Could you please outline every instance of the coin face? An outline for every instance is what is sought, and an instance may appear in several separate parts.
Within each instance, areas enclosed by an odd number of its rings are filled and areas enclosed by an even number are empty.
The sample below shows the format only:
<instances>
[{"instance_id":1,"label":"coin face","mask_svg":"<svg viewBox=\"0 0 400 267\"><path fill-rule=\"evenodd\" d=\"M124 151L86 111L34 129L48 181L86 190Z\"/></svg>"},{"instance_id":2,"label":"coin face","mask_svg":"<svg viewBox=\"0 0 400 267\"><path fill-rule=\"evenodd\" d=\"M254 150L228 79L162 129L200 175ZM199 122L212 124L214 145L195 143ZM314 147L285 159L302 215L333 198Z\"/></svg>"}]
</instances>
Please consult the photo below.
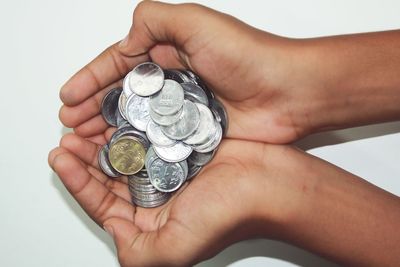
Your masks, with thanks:
<instances>
[{"instance_id":1,"label":"coin face","mask_svg":"<svg viewBox=\"0 0 400 267\"><path fill-rule=\"evenodd\" d=\"M98 163L103 172L107 175L114 178L121 176L121 174L116 171L111 165L108 154L109 154L109 148L108 144L105 144L100 150L98 156Z\"/></svg>"},{"instance_id":2,"label":"coin face","mask_svg":"<svg viewBox=\"0 0 400 267\"><path fill-rule=\"evenodd\" d=\"M175 144L176 144L177 141L169 138L163 133L159 125L158 125L151 120L150 120L147 126L146 132L147 138L148 136L149 141L155 145L162 147L169 147Z\"/></svg>"},{"instance_id":3,"label":"coin face","mask_svg":"<svg viewBox=\"0 0 400 267\"><path fill-rule=\"evenodd\" d=\"M162 192L172 192L178 189L185 180L184 175L184 171L182 167L179 163L174 163L166 162L159 158L157 158L151 163L149 171L150 181L154 187L158 190Z\"/></svg>"},{"instance_id":4,"label":"coin face","mask_svg":"<svg viewBox=\"0 0 400 267\"><path fill-rule=\"evenodd\" d=\"M177 122L171 125L167 126L162 126L162 130L164 134L173 139L178 140L182 140L186 138L196 131L199 125L200 121L199 119L200 115L199 111L197 107L192 101L184 100L183 110L182 114Z\"/></svg>"},{"instance_id":5,"label":"coin face","mask_svg":"<svg viewBox=\"0 0 400 267\"><path fill-rule=\"evenodd\" d=\"M127 119L131 125L141 131L146 131L147 125L150 119L149 110L149 98L145 97L142 97L133 93L128 99L126 105L126 113Z\"/></svg>"},{"instance_id":6,"label":"coin face","mask_svg":"<svg viewBox=\"0 0 400 267\"><path fill-rule=\"evenodd\" d=\"M157 156L166 161L171 162L179 162L184 160L189 157L192 151L192 147L187 145L182 142L178 142L172 146L168 147L161 147L155 146L153 143L153 148Z\"/></svg>"},{"instance_id":7,"label":"coin face","mask_svg":"<svg viewBox=\"0 0 400 267\"><path fill-rule=\"evenodd\" d=\"M208 107L204 105L199 103L195 103L199 111L200 115L200 120L199 125L195 131L195 132L185 139L182 141L189 145L194 144L200 144L204 142L207 138L208 137L210 132L215 132L215 124L213 115Z\"/></svg>"},{"instance_id":8,"label":"coin face","mask_svg":"<svg viewBox=\"0 0 400 267\"><path fill-rule=\"evenodd\" d=\"M120 88L115 88L109 91L105 96L101 104L101 113L104 119L109 125L113 126L117 126L118 105L118 100L121 94L122 90L122 88L118 87Z\"/></svg>"},{"instance_id":9,"label":"coin face","mask_svg":"<svg viewBox=\"0 0 400 267\"><path fill-rule=\"evenodd\" d=\"M157 65L151 62L146 62L136 66L128 75L129 79L129 87L132 92L140 96L149 96L156 93L163 87L164 81L164 74L161 68Z\"/></svg>"},{"instance_id":10,"label":"coin face","mask_svg":"<svg viewBox=\"0 0 400 267\"><path fill-rule=\"evenodd\" d=\"M149 102L151 109L160 115L169 115L174 114L182 108L184 99L184 94L183 89L180 84L173 80L165 80L163 88L158 93L151 96Z\"/></svg>"},{"instance_id":11,"label":"coin face","mask_svg":"<svg viewBox=\"0 0 400 267\"><path fill-rule=\"evenodd\" d=\"M143 146L138 139L131 137L122 137L112 144L109 151L109 156L110 162L113 168L119 172L126 175L130 175L134 174L138 172L143 168L144 164L144 160L146 152Z\"/></svg>"},{"instance_id":12,"label":"coin face","mask_svg":"<svg viewBox=\"0 0 400 267\"><path fill-rule=\"evenodd\" d=\"M203 104L208 107L209 103L207 95L205 93L202 88L195 84L191 83L182 83L181 85L184 91L184 95L185 99L189 100L195 103L199 103Z\"/></svg>"}]
</instances>

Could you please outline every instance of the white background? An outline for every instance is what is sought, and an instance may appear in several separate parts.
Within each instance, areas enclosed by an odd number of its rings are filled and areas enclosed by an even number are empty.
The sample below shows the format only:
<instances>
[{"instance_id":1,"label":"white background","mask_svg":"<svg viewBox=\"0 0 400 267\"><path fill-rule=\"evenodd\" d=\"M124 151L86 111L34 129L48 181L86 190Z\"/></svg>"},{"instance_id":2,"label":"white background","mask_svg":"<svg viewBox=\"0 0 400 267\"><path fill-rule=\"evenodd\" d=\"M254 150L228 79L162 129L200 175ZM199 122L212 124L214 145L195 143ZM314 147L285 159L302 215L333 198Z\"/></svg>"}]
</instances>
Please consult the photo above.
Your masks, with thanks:
<instances>
[{"instance_id":1,"label":"white background","mask_svg":"<svg viewBox=\"0 0 400 267\"><path fill-rule=\"evenodd\" d=\"M0 215L0 266L118 266L115 255L112 240L88 218L64 188L47 164L47 152L56 146L62 134L66 132L58 120L58 110L61 104L58 97L59 88L71 75L109 45L125 36L130 26L131 17L136 1L74 0L57 1L53 0L16 0L10 1L0 0L0 79L1 83L0 110L1 131L0 136ZM306 37L400 28L400 1L305 1L197 1L233 15L256 27L281 35L293 37ZM298 143L301 147L400 196L400 122L373 126L315 135ZM234 245L212 259L198 266L336 266L306 252L279 242L264 240L251 240Z\"/></svg>"}]
</instances>

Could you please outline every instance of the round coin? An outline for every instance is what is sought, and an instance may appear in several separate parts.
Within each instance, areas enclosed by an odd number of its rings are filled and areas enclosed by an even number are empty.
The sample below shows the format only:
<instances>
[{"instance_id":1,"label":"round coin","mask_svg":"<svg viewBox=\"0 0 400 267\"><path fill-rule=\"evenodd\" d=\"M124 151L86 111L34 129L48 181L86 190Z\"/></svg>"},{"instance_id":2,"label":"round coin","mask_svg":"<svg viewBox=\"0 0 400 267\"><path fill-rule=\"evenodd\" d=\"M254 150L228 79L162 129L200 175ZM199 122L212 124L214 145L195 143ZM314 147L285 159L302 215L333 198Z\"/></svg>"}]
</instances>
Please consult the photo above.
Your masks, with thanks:
<instances>
[{"instance_id":1,"label":"round coin","mask_svg":"<svg viewBox=\"0 0 400 267\"><path fill-rule=\"evenodd\" d=\"M126 112L125 113L126 109L126 106L127 98L125 93L123 91L120 95L118 102L118 109L121 115L125 120L127 119Z\"/></svg>"},{"instance_id":2,"label":"round coin","mask_svg":"<svg viewBox=\"0 0 400 267\"><path fill-rule=\"evenodd\" d=\"M151 109L160 115L169 115L174 114L179 111L182 107L184 98L184 94L182 86L177 82L173 80L168 79L164 81L164 85L162 89L158 93L151 96L149 103Z\"/></svg>"},{"instance_id":3,"label":"round coin","mask_svg":"<svg viewBox=\"0 0 400 267\"><path fill-rule=\"evenodd\" d=\"M184 175L184 171L182 167L179 163L174 163L166 162L159 158L156 158L151 164L149 171L150 181L154 187L158 190L162 192L172 192L176 190L181 186L185 179Z\"/></svg>"},{"instance_id":4,"label":"round coin","mask_svg":"<svg viewBox=\"0 0 400 267\"><path fill-rule=\"evenodd\" d=\"M221 125L223 133L223 136L225 136L227 132L228 126L228 116L226 110L221 102L216 99L212 99L210 102L210 108L214 115L216 119Z\"/></svg>"},{"instance_id":5,"label":"round coin","mask_svg":"<svg viewBox=\"0 0 400 267\"><path fill-rule=\"evenodd\" d=\"M128 136L122 137L112 144L109 151L109 159L111 164L114 169L121 173L126 175L130 175L134 174L138 172L143 168L144 164L144 160L146 152L143 146L138 139Z\"/></svg>"},{"instance_id":6,"label":"round coin","mask_svg":"<svg viewBox=\"0 0 400 267\"><path fill-rule=\"evenodd\" d=\"M203 167L204 166L200 166L189 164L189 171L188 175L187 180L190 180L191 179L199 173Z\"/></svg>"},{"instance_id":7,"label":"round coin","mask_svg":"<svg viewBox=\"0 0 400 267\"><path fill-rule=\"evenodd\" d=\"M199 125L200 121L200 114L198 109L196 105L192 102L188 100L184 100L183 111L178 121L172 125L166 126L162 126L161 128L165 135L172 139L179 140L185 139L189 136L194 132L195 132Z\"/></svg>"},{"instance_id":8,"label":"round coin","mask_svg":"<svg viewBox=\"0 0 400 267\"><path fill-rule=\"evenodd\" d=\"M150 142L147 137L145 133L138 130L128 124L123 127L119 128L116 132L114 132L110 140L109 144L111 145L124 136L131 136L138 139L142 144L146 151L150 146Z\"/></svg>"},{"instance_id":9,"label":"round coin","mask_svg":"<svg viewBox=\"0 0 400 267\"><path fill-rule=\"evenodd\" d=\"M108 157L109 150L109 146L106 144L99 150L98 157L98 163L103 172L107 175L114 178L121 176L121 174L119 173L112 167Z\"/></svg>"},{"instance_id":10,"label":"round coin","mask_svg":"<svg viewBox=\"0 0 400 267\"><path fill-rule=\"evenodd\" d=\"M125 95L127 99L133 92L130 87L129 83L129 79L130 75L128 72L128 75L126 75L123 81L123 92Z\"/></svg>"},{"instance_id":11,"label":"round coin","mask_svg":"<svg viewBox=\"0 0 400 267\"><path fill-rule=\"evenodd\" d=\"M215 136L211 140L211 142L199 146L195 146L193 149L198 152L201 153L206 153L211 151L217 148L220 143L222 139L222 136L223 134L221 125L218 123L216 123L217 129Z\"/></svg>"},{"instance_id":12,"label":"round coin","mask_svg":"<svg viewBox=\"0 0 400 267\"><path fill-rule=\"evenodd\" d=\"M183 111L183 108L182 108L177 112L174 114L166 116L160 115L155 112L150 108L149 113L152 120L158 124L163 126L167 126L171 125L175 123L179 120L181 115Z\"/></svg>"},{"instance_id":13,"label":"round coin","mask_svg":"<svg viewBox=\"0 0 400 267\"><path fill-rule=\"evenodd\" d=\"M193 83L182 83L181 85L184 90L184 95L185 99L187 99L193 102L195 102L203 104L208 107L209 103L207 95L205 93L202 88L197 85Z\"/></svg>"},{"instance_id":14,"label":"round coin","mask_svg":"<svg viewBox=\"0 0 400 267\"><path fill-rule=\"evenodd\" d=\"M150 62L146 62L136 66L128 75L129 77L129 84L130 90L134 93L140 96L149 96L159 91L163 87L164 81L164 74L162 70L159 66L154 63Z\"/></svg>"},{"instance_id":15,"label":"round coin","mask_svg":"<svg viewBox=\"0 0 400 267\"><path fill-rule=\"evenodd\" d=\"M178 141L171 139L164 134L161 129L160 126L151 120L150 120L147 126L146 132L147 138L148 136L149 141L155 145L162 147L169 147L175 144Z\"/></svg>"},{"instance_id":16,"label":"round coin","mask_svg":"<svg viewBox=\"0 0 400 267\"><path fill-rule=\"evenodd\" d=\"M109 125L113 126L117 126L118 105L118 101L122 91L122 88L118 87L111 90L105 95L102 101L101 106L101 113L104 119Z\"/></svg>"},{"instance_id":17,"label":"round coin","mask_svg":"<svg viewBox=\"0 0 400 267\"><path fill-rule=\"evenodd\" d=\"M196 151L193 151L187 160L190 164L198 166L203 166L207 164L207 163L211 161L215 154L216 150L212 150L212 151L205 153L200 153Z\"/></svg>"},{"instance_id":18,"label":"round coin","mask_svg":"<svg viewBox=\"0 0 400 267\"><path fill-rule=\"evenodd\" d=\"M199 111L200 115L200 120L199 125L195 131L195 132L185 139L182 141L189 145L196 144L200 144L204 142L206 140L210 133L215 133L216 129L215 130L215 125L214 118L212 113L208 107L204 105L199 103L195 103L195 104Z\"/></svg>"},{"instance_id":19,"label":"round coin","mask_svg":"<svg viewBox=\"0 0 400 267\"><path fill-rule=\"evenodd\" d=\"M170 79L175 81L179 83L187 82L191 82L191 81L186 75L179 71L174 69L167 69L163 71L165 72L164 73L165 79Z\"/></svg>"},{"instance_id":20,"label":"round coin","mask_svg":"<svg viewBox=\"0 0 400 267\"><path fill-rule=\"evenodd\" d=\"M127 119L131 125L132 125L136 128L141 131L146 131L146 128L148 123L150 119L149 110L149 98L145 97L142 97L133 93L128 99L126 105L126 111Z\"/></svg>"},{"instance_id":21,"label":"round coin","mask_svg":"<svg viewBox=\"0 0 400 267\"><path fill-rule=\"evenodd\" d=\"M169 147L160 147L153 145L153 148L158 157L159 157L164 160L170 162L179 162L184 160L189 157L192 151L192 147L187 145L182 142L178 142L174 145Z\"/></svg>"}]
</instances>

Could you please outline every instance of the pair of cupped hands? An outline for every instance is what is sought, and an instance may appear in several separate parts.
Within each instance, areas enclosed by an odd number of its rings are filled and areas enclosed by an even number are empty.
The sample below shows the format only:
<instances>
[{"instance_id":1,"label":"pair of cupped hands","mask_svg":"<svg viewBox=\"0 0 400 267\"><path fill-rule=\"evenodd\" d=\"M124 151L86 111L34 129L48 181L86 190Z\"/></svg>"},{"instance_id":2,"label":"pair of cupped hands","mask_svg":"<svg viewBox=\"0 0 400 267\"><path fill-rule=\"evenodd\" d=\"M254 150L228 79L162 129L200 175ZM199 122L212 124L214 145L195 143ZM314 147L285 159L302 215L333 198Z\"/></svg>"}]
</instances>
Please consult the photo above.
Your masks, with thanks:
<instances>
[{"instance_id":1,"label":"pair of cupped hands","mask_svg":"<svg viewBox=\"0 0 400 267\"><path fill-rule=\"evenodd\" d=\"M73 196L92 219L112 236L117 248L119 261L122 266L141 266L190 265L211 257L232 243L254 237L279 238L286 222L295 216L297 207L301 201L302 189L311 170L321 168L329 171L334 167L287 144L307 135L324 129L324 103L329 100L318 77L318 67L314 65L307 46L301 41L276 36L251 27L227 15L194 4L174 5L146 1L139 4L134 11L132 28L125 39L111 46L71 78L61 89L60 97L63 103L59 116L63 124L74 129L74 133L67 134L61 140L60 145L49 153L49 163ZM202 170L196 178L186 184L163 206L150 209L135 207L131 202L126 179L111 179L100 171L97 160L98 151L109 139L115 129L108 126L100 114L100 106L103 96L111 89L121 84L121 79L134 67L142 62L152 60L163 68L190 69L196 73L205 81L225 107L229 118L229 128L214 159Z\"/></svg>"}]
</instances>

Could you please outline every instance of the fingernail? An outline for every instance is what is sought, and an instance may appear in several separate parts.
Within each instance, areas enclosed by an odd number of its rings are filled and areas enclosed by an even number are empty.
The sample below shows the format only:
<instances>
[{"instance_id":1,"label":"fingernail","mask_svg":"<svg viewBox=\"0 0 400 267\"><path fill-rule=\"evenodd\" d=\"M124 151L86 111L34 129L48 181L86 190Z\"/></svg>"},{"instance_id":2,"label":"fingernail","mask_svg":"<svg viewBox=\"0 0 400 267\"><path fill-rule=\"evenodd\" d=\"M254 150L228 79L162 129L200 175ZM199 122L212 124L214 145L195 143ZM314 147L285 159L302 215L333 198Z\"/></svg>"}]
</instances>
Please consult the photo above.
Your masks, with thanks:
<instances>
[{"instance_id":1,"label":"fingernail","mask_svg":"<svg viewBox=\"0 0 400 267\"><path fill-rule=\"evenodd\" d=\"M114 231L112 227L113 226L108 225L104 225L103 227L106 232L113 238L114 238Z\"/></svg>"},{"instance_id":2,"label":"fingernail","mask_svg":"<svg viewBox=\"0 0 400 267\"><path fill-rule=\"evenodd\" d=\"M127 35L124 39L119 42L119 47L123 47L127 46L128 42L128 39L129 35Z\"/></svg>"}]
</instances>

